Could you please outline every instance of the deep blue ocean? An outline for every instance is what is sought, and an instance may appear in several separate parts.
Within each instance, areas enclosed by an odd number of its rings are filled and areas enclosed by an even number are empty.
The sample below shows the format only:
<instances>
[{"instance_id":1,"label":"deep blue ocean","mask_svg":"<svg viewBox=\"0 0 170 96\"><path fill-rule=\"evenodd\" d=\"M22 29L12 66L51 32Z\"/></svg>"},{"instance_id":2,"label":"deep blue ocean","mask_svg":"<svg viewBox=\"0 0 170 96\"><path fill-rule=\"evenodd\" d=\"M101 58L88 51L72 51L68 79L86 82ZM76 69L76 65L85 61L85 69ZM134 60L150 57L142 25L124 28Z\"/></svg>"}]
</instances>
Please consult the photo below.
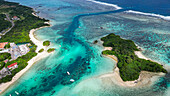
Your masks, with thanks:
<instances>
[{"instance_id":1,"label":"deep blue ocean","mask_svg":"<svg viewBox=\"0 0 170 96\"><path fill-rule=\"evenodd\" d=\"M138 11L148 13L153 13L162 15L166 16L170 16L170 0L95 0L98 1L104 2L108 3L115 4L123 8L130 8L135 11Z\"/></svg>"},{"instance_id":2,"label":"deep blue ocean","mask_svg":"<svg viewBox=\"0 0 170 96\"><path fill-rule=\"evenodd\" d=\"M34 8L35 11L39 11L39 16L50 20L53 27L44 28L37 31L35 33L36 38L41 41L50 40L53 44L49 46L57 49L52 55L51 55L37 62L18 80L9 88L1 96L10 96L8 95L16 96L15 91L20 92L19 96L169 96L170 92L170 74L167 74L166 76L159 78L150 86L141 87L137 88L128 88L117 85L112 79L114 77L107 74L112 74L115 63L112 59L102 56L101 53L103 49L100 42L97 44L93 44L93 40L98 40L102 37L108 35L106 34L114 33L121 36L123 38L133 40L139 47L143 49L142 53L147 57L166 66L167 70L170 65L170 21L164 18L164 16L170 16L170 11L168 11L170 7L170 1L150 0L141 0L143 1L135 0L113 0L115 1L107 0L100 0L101 1L96 3L92 1L82 0L8 0L6 1L16 2ZM113 4L117 5L123 9L118 9L112 6L105 3ZM144 13L143 15L132 12L128 12L129 10L138 11ZM160 15L144 15L147 13L158 14ZM70 82L70 79L74 79L76 82ZM69 71L71 75L67 75L67 71ZM103 26L103 29L99 28Z\"/></svg>"}]
</instances>

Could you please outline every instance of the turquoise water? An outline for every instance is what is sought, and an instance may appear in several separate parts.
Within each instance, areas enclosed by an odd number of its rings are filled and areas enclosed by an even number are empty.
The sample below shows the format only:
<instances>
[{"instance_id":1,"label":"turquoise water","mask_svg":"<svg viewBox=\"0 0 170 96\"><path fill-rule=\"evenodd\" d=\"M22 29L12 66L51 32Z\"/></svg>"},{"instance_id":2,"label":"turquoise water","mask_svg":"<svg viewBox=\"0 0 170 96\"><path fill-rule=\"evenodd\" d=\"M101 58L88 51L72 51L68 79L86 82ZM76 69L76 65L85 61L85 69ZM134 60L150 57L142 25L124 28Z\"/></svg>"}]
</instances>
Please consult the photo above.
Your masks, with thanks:
<instances>
[{"instance_id":1,"label":"turquoise water","mask_svg":"<svg viewBox=\"0 0 170 96\"><path fill-rule=\"evenodd\" d=\"M52 43L51 47L56 48L56 52L33 65L31 69L27 72L13 85L2 95L7 96L12 93L12 96L16 96L15 91L19 92L21 96L126 96L138 96L147 96L145 95L154 96L161 96L167 93L169 89L169 74L165 77L160 79L156 84L150 87L138 88L131 88L127 89L113 84L109 78L100 78L100 75L112 72L115 62L108 58L101 56L102 46L100 45L94 45L92 42L97 39L110 33L114 33L119 35L124 38L133 40L137 44L144 49L144 54L148 57L152 59L160 62L163 64L169 65L168 57L169 51L169 35L170 22L164 20L151 17L129 14L122 12L128 10L128 9L115 10L115 8L108 6L97 4L83 0L41 0L41 2L37 0L16 0L8 0L11 1L18 2L25 5L35 8L36 11L41 11L38 15L47 19L51 20L52 27L42 29L35 32L36 37L40 40L50 40ZM74 79L76 82L70 82L70 79ZM71 75L67 75L66 71L69 71ZM101 25L104 29L100 29Z\"/></svg>"}]
</instances>

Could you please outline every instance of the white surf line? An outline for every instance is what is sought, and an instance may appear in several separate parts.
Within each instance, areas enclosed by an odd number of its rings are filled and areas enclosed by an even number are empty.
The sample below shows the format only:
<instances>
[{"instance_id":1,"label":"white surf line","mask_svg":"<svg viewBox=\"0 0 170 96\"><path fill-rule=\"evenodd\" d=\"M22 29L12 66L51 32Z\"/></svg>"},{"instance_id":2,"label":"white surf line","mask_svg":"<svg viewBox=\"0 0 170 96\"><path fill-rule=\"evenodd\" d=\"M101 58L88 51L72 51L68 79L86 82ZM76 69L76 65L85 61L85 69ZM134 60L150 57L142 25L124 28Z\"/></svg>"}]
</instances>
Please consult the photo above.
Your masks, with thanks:
<instances>
[{"instance_id":1,"label":"white surf line","mask_svg":"<svg viewBox=\"0 0 170 96\"><path fill-rule=\"evenodd\" d=\"M129 10L130 11L126 11L124 12L137 14L149 16L157 17L161 18L165 20L170 20L170 16L165 16L157 14L151 13L146 13L137 11Z\"/></svg>"},{"instance_id":2,"label":"white surf line","mask_svg":"<svg viewBox=\"0 0 170 96\"><path fill-rule=\"evenodd\" d=\"M86 0L92 2L99 4L110 6L115 7L117 9L122 9L122 8L114 4L111 4L98 1L92 0Z\"/></svg>"},{"instance_id":3,"label":"white surf line","mask_svg":"<svg viewBox=\"0 0 170 96\"><path fill-rule=\"evenodd\" d=\"M124 12L131 13L142 15L149 16L156 17L166 20L170 20L170 16L165 16L157 14L151 13L146 13L137 11L129 10L130 11L126 11ZM88 0L86 1L94 2L95 3L104 5L114 7L118 10L118 9L122 9L122 8L114 4L111 4L103 2L92 0Z\"/></svg>"}]
</instances>

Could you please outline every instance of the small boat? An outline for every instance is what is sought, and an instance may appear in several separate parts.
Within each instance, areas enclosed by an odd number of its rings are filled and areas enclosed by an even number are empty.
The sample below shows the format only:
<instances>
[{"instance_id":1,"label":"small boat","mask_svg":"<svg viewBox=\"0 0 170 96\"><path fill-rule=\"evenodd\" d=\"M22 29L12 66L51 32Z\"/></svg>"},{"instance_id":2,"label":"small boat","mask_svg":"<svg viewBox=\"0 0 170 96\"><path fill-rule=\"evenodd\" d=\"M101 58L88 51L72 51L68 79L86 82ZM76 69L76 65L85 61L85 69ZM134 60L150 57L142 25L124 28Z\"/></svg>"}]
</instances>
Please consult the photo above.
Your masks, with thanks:
<instances>
[{"instance_id":1,"label":"small boat","mask_svg":"<svg viewBox=\"0 0 170 96\"><path fill-rule=\"evenodd\" d=\"M16 91L14 92L18 95L20 94Z\"/></svg>"},{"instance_id":2,"label":"small boat","mask_svg":"<svg viewBox=\"0 0 170 96\"><path fill-rule=\"evenodd\" d=\"M74 79L70 79L71 83L72 82L76 81Z\"/></svg>"},{"instance_id":3,"label":"small boat","mask_svg":"<svg viewBox=\"0 0 170 96\"><path fill-rule=\"evenodd\" d=\"M67 70L67 74L70 75L70 74Z\"/></svg>"},{"instance_id":4,"label":"small boat","mask_svg":"<svg viewBox=\"0 0 170 96\"><path fill-rule=\"evenodd\" d=\"M61 47L61 45L58 46Z\"/></svg>"},{"instance_id":5,"label":"small boat","mask_svg":"<svg viewBox=\"0 0 170 96\"><path fill-rule=\"evenodd\" d=\"M13 96L11 94L8 96Z\"/></svg>"}]
</instances>

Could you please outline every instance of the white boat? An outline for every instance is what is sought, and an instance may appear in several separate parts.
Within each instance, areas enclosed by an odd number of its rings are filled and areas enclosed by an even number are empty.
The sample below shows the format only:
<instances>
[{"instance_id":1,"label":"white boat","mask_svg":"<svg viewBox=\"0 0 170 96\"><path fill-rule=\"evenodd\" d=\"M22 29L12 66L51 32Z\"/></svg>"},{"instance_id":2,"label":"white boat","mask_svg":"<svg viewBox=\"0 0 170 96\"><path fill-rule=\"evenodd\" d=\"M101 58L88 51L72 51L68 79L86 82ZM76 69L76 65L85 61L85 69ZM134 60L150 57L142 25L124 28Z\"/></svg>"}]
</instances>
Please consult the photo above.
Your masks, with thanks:
<instances>
[{"instance_id":1,"label":"white boat","mask_svg":"<svg viewBox=\"0 0 170 96\"><path fill-rule=\"evenodd\" d=\"M70 74L67 70L67 74L70 75Z\"/></svg>"},{"instance_id":2,"label":"white boat","mask_svg":"<svg viewBox=\"0 0 170 96\"><path fill-rule=\"evenodd\" d=\"M71 83L72 82L76 81L74 79L70 79Z\"/></svg>"},{"instance_id":3,"label":"white boat","mask_svg":"<svg viewBox=\"0 0 170 96\"><path fill-rule=\"evenodd\" d=\"M11 94L8 96L13 96Z\"/></svg>"},{"instance_id":4,"label":"white boat","mask_svg":"<svg viewBox=\"0 0 170 96\"><path fill-rule=\"evenodd\" d=\"M16 91L14 92L18 95L20 94Z\"/></svg>"}]
</instances>

